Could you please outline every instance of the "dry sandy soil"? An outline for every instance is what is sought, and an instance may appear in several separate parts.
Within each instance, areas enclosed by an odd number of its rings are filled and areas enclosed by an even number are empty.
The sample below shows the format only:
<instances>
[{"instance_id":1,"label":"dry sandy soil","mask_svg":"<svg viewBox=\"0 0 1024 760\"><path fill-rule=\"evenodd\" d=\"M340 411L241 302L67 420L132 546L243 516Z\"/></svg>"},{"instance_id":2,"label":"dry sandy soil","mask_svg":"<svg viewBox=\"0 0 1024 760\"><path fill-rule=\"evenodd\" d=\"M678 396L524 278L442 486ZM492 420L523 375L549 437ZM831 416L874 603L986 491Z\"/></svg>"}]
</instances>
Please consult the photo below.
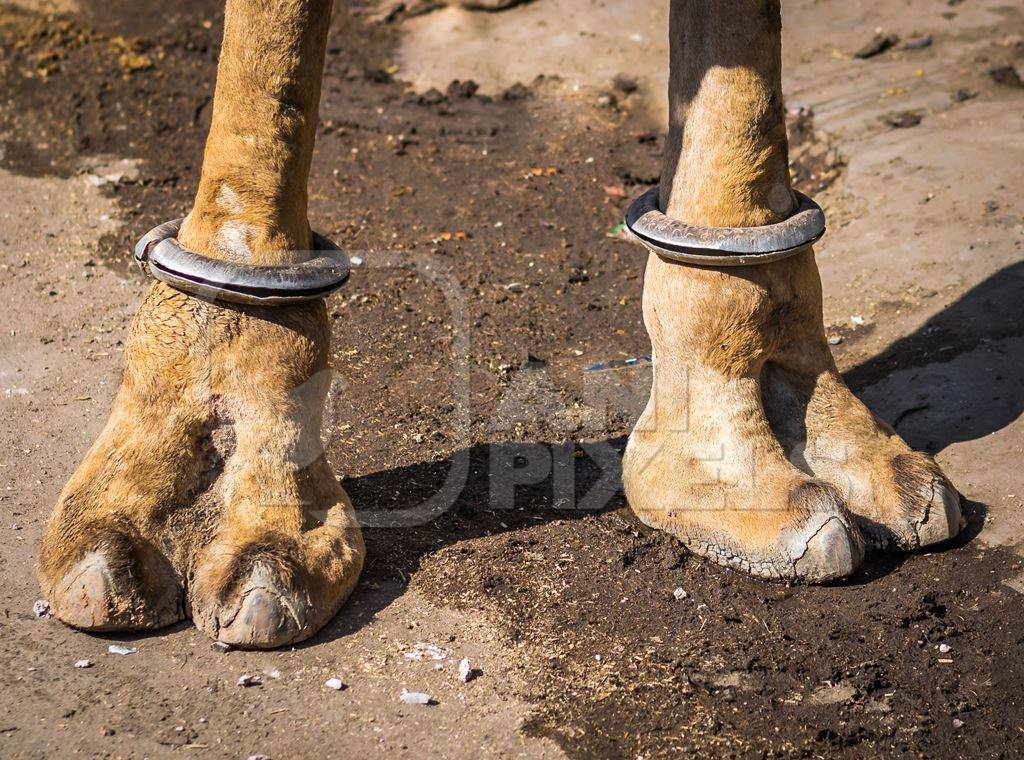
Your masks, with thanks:
<instances>
[{"instance_id":1,"label":"dry sandy soil","mask_svg":"<svg viewBox=\"0 0 1024 760\"><path fill-rule=\"evenodd\" d=\"M0 8L0 461L0 753L5 757L347 757L371 755L461 757L874 757L1015 757L1024 752L1024 476L1024 250L1024 10L1008 0L788 0L784 3L786 83L797 181L827 208L831 230L819 250L829 334L849 383L914 445L933 452L969 500L969 530L952 546L907 557L873 556L851 582L824 588L770 586L708 565L629 519L614 463L650 383L649 366L616 366L649 352L639 313L644 255L614 232L628 200L658 179L665 72L665 4L620 0L538 0L496 13L467 12L428 2L336 2L312 188L312 222L362 260L345 292L332 298L335 378L325 444L366 525L370 561L357 593L327 630L298 648L269 653L218 652L189 625L145 637L92 637L36 617L35 559L41 530L59 490L104 422L120 378L125 330L147 284L129 265L131 242L154 224L185 212L197 179L222 21L219 2L21 1ZM511 494L490 487L489 473L518 452L551 461L534 483ZM853 56L880 28L902 42L865 60ZM401 689L431 693L432 706L400 705ZM466 685L455 674L464 656L481 672ZM237 686L242 674L260 674L262 685ZM119 642L139 650L126 656L107 653ZM342 692L323 688L332 676L348 685Z\"/></svg>"}]
</instances>

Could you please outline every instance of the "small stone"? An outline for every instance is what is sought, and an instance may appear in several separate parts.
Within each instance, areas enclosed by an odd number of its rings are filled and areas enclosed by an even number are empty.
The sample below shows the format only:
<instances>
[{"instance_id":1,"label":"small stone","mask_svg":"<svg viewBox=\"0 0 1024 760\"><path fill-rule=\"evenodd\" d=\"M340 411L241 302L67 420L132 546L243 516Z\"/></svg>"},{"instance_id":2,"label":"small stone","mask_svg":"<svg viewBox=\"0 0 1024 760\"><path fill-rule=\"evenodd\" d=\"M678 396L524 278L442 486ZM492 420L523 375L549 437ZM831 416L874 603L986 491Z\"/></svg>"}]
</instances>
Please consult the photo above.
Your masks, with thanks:
<instances>
[{"instance_id":1,"label":"small stone","mask_svg":"<svg viewBox=\"0 0 1024 760\"><path fill-rule=\"evenodd\" d=\"M74 667L77 668L84 669L93 667L94 663L88 659L82 659L74 662Z\"/></svg>"},{"instance_id":2,"label":"small stone","mask_svg":"<svg viewBox=\"0 0 1024 760\"><path fill-rule=\"evenodd\" d=\"M351 265L357 267L361 266L364 262L363 258L359 256L351 256L350 261Z\"/></svg>"},{"instance_id":3,"label":"small stone","mask_svg":"<svg viewBox=\"0 0 1024 760\"><path fill-rule=\"evenodd\" d=\"M337 691L341 691L345 689L346 685L340 679L336 678L331 678L324 682L324 687Z\"/></svg>"},{"instance_id":4,"label":"small stone","mask_svg":"<svg viewBox=\"0 0 1024 760\"><path fill-rule=\"evenodd\" d=\"M475 679L482 672L477 669L472 668L468 658L464 658L460 661L458 674L461 682L467 683Z\"/></svg>"},{"instance_id":5,"label":"small stone","mask_svg":"<svg viewBox=\"0 0 1024 760\"><path fill-rule=\"evenodd\" d=\"M843 341L843 337L839 335L835 335L828 337L828 344L833 346L841 344Z\"/></svg>"},{"instance_id":6,"label":"small stone","mask_svg":"<svg viewBox=\"0 0 1024 760\"><path fill-rule=\"evenodd\" d=\"M429 705L433 703L433 700L431 696L425 693L417 692L410 692L406 689L404 687L400 696L400 701L405 704L414 705Z\"/></svg>"},{"instance_id":7,"label":"small stone","mask_svg":"<svg viewBox=\"0 0 1024 760\"><path fill-rule=\"evenodd\" d=\"M108 651L110 654L123 655L130 655L138 652L137 647L131 647L119 644L116 644L108 646Z\"/></svg>"},{"instance_id":8,"label":"small stone","mask_svg":"<svg viewBox=\"0 0 1024 760\"><path fill-rule=\"evenodd\" d=\"M231 645L221 641L214 641L211 645L211 649L213 652L222 654L231 651L232 648Z\"/></svg>"},{"instance_id":9,"label":"small stone","mask_svg":"<svg viewBox=\"0 0 1024 760\"><path fill-rule=\"evenodd\" d=\"M922 120L922 116L919 112L911 111L905 111L901 112L896 112L885 115L879 118L883 123L893 128L910 128L919 125Z\"/></svg>"},{"instance_id":10,"label":"small stone","mask_svg":"<svg viewBox=\"0 0 1024 760\"><path fill-rule=\"evenodd\" d=\"M676 600L683 600L688 598L688 594L683 588L679 587L674 590L673 595Z\"/></svg>"},{"instance_id":11,"label":"small stone","mask_svg":"<svg viewBox=\"0 0 1024 760\"><path fill-rule=\"evenodd\" d=\"M964 727L965 723L964 721L958 718L954 718L952 722L954 729L959 729Z\"/></svg>"},{"instance_id":12,"label":"small stone","mask_svg":"<svg viewBox=\"0 0 1024 760\"><path fill-rule=\"evenodd\" d=\"M871 40L853 54L856 58L867 59L880 54L891 48L899 42L899 35L877 32Z\"/></svg>"},{"instance_id":13,"label":"small stone","mask_svg":"<svg viewBox=\"0 0 1024 760\"><path fill-rule=\"evenodd\" d=\"M247 760L270 760L269 756L262 754L253 754L248 757Z\"/></svg>"},{"instance_id":14,"label":"small stone","mask_svg":"<svg viewBox=\"0 0 1024 760\"><path fill-rule=\"evenodd\" d=\"M933 39L931 35L924 35L909 39L900 44L898 49L903 50L910 50L923 49L931 46Z\"/></svg>"},{"instance_id":15,"label":"small stone","mask_svg":"<svg viewBox=\"0 0 1024 760\"><path fill-rule=\"evenodd\" d=\"M33 605L33 612L37 618L43 619L52 617L52 615L49 603L43 599L38 599Z\"/></svg>"},{"instance_id":16,"label":"small stone","mask_svg":"<svg viewBox=\"0 0 1024 760\"><path fill-rule=\"evenodd\" d=\"M639 82L636 78L627 76L622 74L617 74L613 80L613 86L621 92L627 95L631 94L638 90L639 86Z\"/></svg>"},{"instance_id":17,"label":"small stone","mask_svg":"<svg viewBox=\"0 0 1024 760\"><path fill-rule=\"evenodd\" d=\"M503 100L519 100L529 97L531 93L529 89L524 85L520 83L515 83L502 94Z\"/></svg>"},{"instance_id":18,"label":"small stone","mask_svg":"<svg viewBox=\"0 0 1024 760\"><path fill-rule=\"evenodd\" d=\"M260 686L264 681L261 676L256 674L242 674L237 681L237 685L244 687Z\"/></svg>"},{"instance_id":19,"label":"small stone","mask_svg":"<svg viewBox=\"0 0 1024 760\"><path fill-rule=\"evenodd\" d=\"M941 643L938 647L939 652L944 654L948 653L952 650L951 646L945 643Z\"/></svg>"},{"instance_id":20,"label":"small stone","mask_svg":"<svg viewBox=\"0 0 1024 760\"><path fill-rule=\"evenodd\" d=\"M1014 66L1008 65L1003 65L990 68L988 73L992 80L998 84L1018 88L1024 88L1024 81Z\"/></svg>"}]
</instances>

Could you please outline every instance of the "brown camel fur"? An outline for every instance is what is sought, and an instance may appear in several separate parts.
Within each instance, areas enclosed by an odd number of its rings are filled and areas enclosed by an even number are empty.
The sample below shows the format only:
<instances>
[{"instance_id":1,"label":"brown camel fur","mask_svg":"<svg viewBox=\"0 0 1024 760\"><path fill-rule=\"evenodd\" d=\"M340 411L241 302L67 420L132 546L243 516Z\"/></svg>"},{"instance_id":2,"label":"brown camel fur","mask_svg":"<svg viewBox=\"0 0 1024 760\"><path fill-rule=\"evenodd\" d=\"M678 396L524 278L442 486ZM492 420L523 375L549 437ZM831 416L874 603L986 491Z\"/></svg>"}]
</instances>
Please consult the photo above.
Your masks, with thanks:
<instances>
[{"instance_id":1,"label":"brown camel fur","mask_svg":"<svg viewBox=\"0 0 1024 760\"><path fill-rule=\"evenodd\" d=\"M759 266L714 268L681 265L650 256L645 280L644 317L652 342L656 369L651 398L631 437L624 461L624 482L630 505L647 524L673 532L699 554L766 578L826 581L851 574L863 557L864 544L910 549L946 540L961 529L959 497L930 456L912 451L888 425L874 417L843 383L827 345L823 325L820 282L812 249L787 259ZM713 226L752 226L782 221L797 207L790 183L781 83L781 20L778 0L673 0L671 7L670 133L661 189L662 211L686 223Z\"/></svg>"},{"instance_id":2,"label":"brown camel fur","mask_svg":"<svg viewBox=\"0 0 1024 760\"><path fill-rule=\"evenodd\" d=\"M328 324L324 304L262 309L212 304L154 283L133 323L127 345L125 379L106 427L60 496L40 550L40 582L57 617L75 627L95 631L153 629L191 616L210 635L239 646L272 647L306 639L332 617L356 584L365 553L354 513L320 449L320 424L328 381ZM630 440L624 465L624 482L632 508L649 524L670 531L699 553L765 577L819 581L851 574L868 544L910 549L946 539L960 528L959 498L930 457L913 452L845 389L824 339L819 278L811 250L777 263L737 269L684 266L650 257L643 310L658 364L651 400ZM311 244L306 197L331 1L327 0L228 0L212 123L195 203L178 237L184 246L206 255L261 264L299 261ZM666 214L696 224L742 226L780 221L793 210L780 84L780 20L777 0L672 1L671 126L661 197Z\"/></svg>"}]
</instances>

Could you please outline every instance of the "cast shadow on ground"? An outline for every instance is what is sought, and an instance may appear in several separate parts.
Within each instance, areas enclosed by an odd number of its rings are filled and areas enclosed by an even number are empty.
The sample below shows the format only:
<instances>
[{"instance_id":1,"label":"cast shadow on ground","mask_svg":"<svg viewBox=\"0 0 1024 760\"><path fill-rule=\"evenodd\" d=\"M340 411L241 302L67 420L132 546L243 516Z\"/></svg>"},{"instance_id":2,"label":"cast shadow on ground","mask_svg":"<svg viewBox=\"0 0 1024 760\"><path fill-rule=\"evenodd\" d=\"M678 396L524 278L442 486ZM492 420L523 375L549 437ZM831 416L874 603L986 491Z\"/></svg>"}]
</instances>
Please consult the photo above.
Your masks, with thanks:
<instances>
[{"instance_id":1,"label":"cast shadow on ground","mask_svg":"<svg viewBox=\"0 0 1024 760\"><path fill-rule=\"evenodd\" d=\"M534 485L518 487L513 508L495 508L491 501L491 445L478 445L460 454L469 457L466 484L449 509L421 527L366 528L368 562L355 597L356 614L341 614L308 643L315 645L352 633L404 592L405 582L424 556L440 548L488 535L523 530L554 520L584 519L596 512L619 510L629 519L625 501L617 485L598 500L599 509L559 509L552 505L552 476ZM1024 336L1024 265L1023 261L995 273L924 324L919 330L894 342L880 354L846 372L846 379L856 392L864 391L902 370L918 370L907 381L887 388L889 405L913 407L929 373L949 371L950 362L982 345L991 347L997 360L999 341ZM992 404L993 383L973 383L964 377L957 389L961 414L952 420L943 417L941 408L922 418L909 439L911 445L938 451L954 442L977 439L1012 423L1024 409L1024 394L1010 394L1009 403ZM354 503L400 510L428 499L453 466L453 460L418 463L361 477L345 483ZM848 585L857 586L872 583L899 569L906 555L873 554ZM595 487L608 489L607 472L587 457L575 461L575 494L578 501ZM940 551L972 542L984 523L985 505L965 499L968 528L952 542L929 551ZM1001 362L992 380L998 384L994 391L1024 384L1024 362ZM621 455L627 439L619 437L602 443ZM969 370L992 370L971 361Z\"/></svg>"},{"instance_id":2,"label":"cast shadow on ground","mask_svg":"<svg viewBox=\"0 0 1024 760\"><path fill-rule=\"evenodd\" d=\"M1024 337L1024 262L1017 262L989 276L908 336L898 339L876 356L847 371L843 376L857 395L864 395L869 406L890 422L911 446L935 453L952 444L979 439L1012 424L1024 411L1024 363L1011 350L1011 340ZM875 399L870 388L885 382L885 399Z\"/></svg>"}]
</instances>

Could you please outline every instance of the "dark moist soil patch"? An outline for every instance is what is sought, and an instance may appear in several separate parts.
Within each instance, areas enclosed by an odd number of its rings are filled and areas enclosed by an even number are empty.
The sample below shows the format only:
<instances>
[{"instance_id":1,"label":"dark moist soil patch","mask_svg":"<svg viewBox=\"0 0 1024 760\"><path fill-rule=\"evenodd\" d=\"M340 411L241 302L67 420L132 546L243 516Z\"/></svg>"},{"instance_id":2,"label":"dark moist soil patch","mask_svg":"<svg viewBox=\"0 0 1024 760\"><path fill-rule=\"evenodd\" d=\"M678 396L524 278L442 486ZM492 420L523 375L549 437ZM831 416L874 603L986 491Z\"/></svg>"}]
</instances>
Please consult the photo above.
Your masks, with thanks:
<instances>
[{"instance_id":1,"label":"dark moist soil patch","mask_svg":"<svg viewBox=\"0 0 1024 760\"><path fill-rule=\"evenodd\" d=\"M1000 584L1017 560L965 546L939 555L876 561L850 586L820 589L771 587L690 559L671 538L641 530L616 511L588 514L554 510L551 480L520 491L512 509L494 510L489 502L490 441L582 441L588 428L567 413L587 400L576 384L557 382L596 362L640 356L650 348L639 315L644 254L614 234L629 199L658 180L664 136L635 127L625 113L547 98L545 81L516 89L514 98L489 100L465 82L423 98L392 77L393 26L368 23L362 2L336 1L310 194L313 224L363 260L343 293L333 298L335 390L327 421L330 461L351 475L345 484L359 509L402 512L434 494L440 482L464 461L468 483L451 509L422 527L368 530L369 561L364 582L409 577L440 602L487 609L517 644L537 714L526 730L554 737L573 756L699 755L851 755L1010 756L1021 750L1020 598ZM139 178L103 186L120 204L123 229L101 241L100 260L132 277L131 246L151 226L186 212L197 182L210 108L222 19L221 2L88 2L81 18L53 18L0 7L0 166L22 174L67 176L83 170L83 158L144 158ZM837 179L843 162L803 112L791 122L798 187L812 194ZM507 406L511 388L540 386L538 369L549 370L560 411L549 415L532 403ZM619 406L592 438L620 451L633 419ZM579 496L599 480L603 470L570 444ZM620 494L606 508L621 510Z\"/></svg>"},{"instance_id":2,"label":"dark moist soil patch","mask_svg":"<svg viewBox=\"0 0 1024 760\"><path fill-rule=\"evenodd\" d=\"M1021 561L1010 553L960 546L939 554L869 559L868 569L848 584L824 588L770 585L689 557L673 539L638 526L621 511L580 519L561 519L448 547L426 559L415 583L439 601L483 610L496 619L522 654L519 660L537 710L526 731L555 739L573 757L798 757L1014 757L1024 751L1024 666L1021 662L1020 594L1001 583L1006 576L1020 573Z\"/></svg>"}]
</instances>

